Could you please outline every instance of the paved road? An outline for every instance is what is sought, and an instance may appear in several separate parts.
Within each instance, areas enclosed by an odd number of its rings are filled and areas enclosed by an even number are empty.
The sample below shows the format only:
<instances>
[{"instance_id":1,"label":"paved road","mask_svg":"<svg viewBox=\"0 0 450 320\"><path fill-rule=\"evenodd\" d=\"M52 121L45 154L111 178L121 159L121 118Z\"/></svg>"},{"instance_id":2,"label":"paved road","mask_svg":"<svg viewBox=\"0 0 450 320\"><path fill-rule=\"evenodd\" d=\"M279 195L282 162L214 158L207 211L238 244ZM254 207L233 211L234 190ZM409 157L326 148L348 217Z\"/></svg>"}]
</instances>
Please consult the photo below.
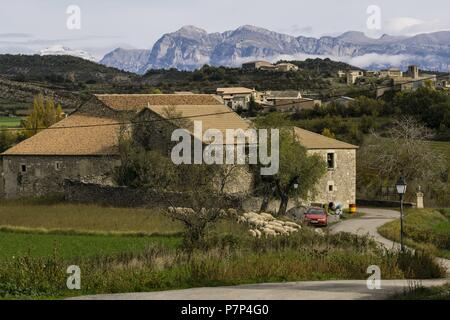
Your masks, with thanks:
<instances>
[{"instance_id":1,"label":"paved road","mask_svg":"<svg viewBox=\"0 0 450 320\"><path fill-rule=\"evenodd\" d=\"M359 211L365 214L363 217L359 218L345 220L332 226L330 229L331 233L346 232L362 235L368 235L388 249L400 249L400 245L397 243L383 237L378 233L377 229L384 224L396 219L399 219L400 215L398 211L388 209L370 208L360 208ZM450 273L450 260L439 258L436 259L447 269L447 273Z\"/></svg>"},{"instance_id":2,"label":"paved road","mask_svg":"<svg viewBox=\"0 0 450 320\"><path fill-rule=\"evenodd\" d=\"M86 300L372 300L383 299L397 292L400 293L407 288L419 284L426 287L442 285L450 282L450 280L429 280L417 281L395 280L384 280L382 281L380 290L368 290L365 280L323 281L301 282L262 284L246 285L227 287L201 288L143 293L129 293L123 294L101 295L78 297L73 299Z\"/></svg>"}]
</instances>

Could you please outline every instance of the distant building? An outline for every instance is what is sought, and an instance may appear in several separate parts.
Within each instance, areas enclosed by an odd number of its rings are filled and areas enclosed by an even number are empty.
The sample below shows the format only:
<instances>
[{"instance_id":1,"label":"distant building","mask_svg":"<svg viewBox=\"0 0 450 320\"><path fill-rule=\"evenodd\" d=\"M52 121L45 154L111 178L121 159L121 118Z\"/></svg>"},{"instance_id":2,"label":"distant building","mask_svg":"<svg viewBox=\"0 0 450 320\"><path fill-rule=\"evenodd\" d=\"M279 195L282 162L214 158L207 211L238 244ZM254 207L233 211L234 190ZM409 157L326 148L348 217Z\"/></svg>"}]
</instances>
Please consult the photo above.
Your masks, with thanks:
<instances>
[{"instance_id":1,"label":"distant building","mask_svg":"<svg viewBox=\"0 0 450 320\"><path fill-rule=\"evenodd\" d=\"M338 78L342 78L346 77L346 73L347 74L345 71L339 70L337 73Z\"/></svg>"},{"instance_id":2,"label":"distant building","mask_svg":"<svg viewBox=\"0 0 450 320\"><path fill-rule=\"evenodd\" d=\"M264 111L269 111L273 109L277 111L284 112L293 112L298 110L307 109L312 109L316 105L320 105L322 101L307 98L303 98L300 92L291 90L289 91L265 91L264 98L267 103L263 104Z\"/></svg>"},{"instance_id":3,"label":"distant building","mask_svg":"<svg viewBox=\"0 0 450 320\"><path fill-rule=\"evenodd\" d=\"M242 64L242 69L247 71L258 70L262 69L263 70L274 70L275 68L275 66L271 63L267 61L259 60L261 61L253 61Z\"/></svg>"},{"instance_id":4,"label":"distant building","mask_svg":"<svg viewBox=\"0 0 450 320\"><path fill-rule=\"evenodd\" d=\"M379 76L382 78L398 78L403 76L403 72L400 69L396 68L388 68L390 69L381 70Z\"/></svg>"},{"instance_id":5,"label":"distant building","mask_svg":"<svg viewBox=\"0 0 450 320\"><path fill-rule=\"evenodd\" d=\"M284 72L297 71L300 69L295 64L289 63L279 63L275 65L276 70L279 71Z\"/></svg>"},{"instance_id":6,"label":"distant building","mask_svg":"<svg viewBox=\"0 0 450 320\"><path fill-rule=\"evenodd\" d=\"M222 99L225 104L234 110L239 109L237 108L248 109L248 105L252 98L253 97L256 101L256 93L255 89L251 89L243 87L230 87L228 88L218 88L217 93Z\"/></svg>"},{"instance_id":7,"label":"distant building","mask_svg":"<svg viewBox=\"0 0 450 320\"><path fill-rule=\"evenodd\" d=\"M421 87L425 86L430 81L432 85L437 86L437 77L433 74L429 74L419 73L419 69L416 65L412 65L408 67L408 71L404 73L401 71L398 72L396 71L387 77L391 78L391 86L381 87L377 89L377 97L382 96L385 92L393 90L408 91L412 91L416 90ZM402 74L399 76L397 75Z\"/></svg>"},{"instance_id":8,"label":"distant building","mask_svg":"<svg viewBox=\"0 0 450 320\"><path fill-rule=\"evenodd\" d=\"M269 62L260 60L262 61L255 61L249 62L242 64L242 69L247 71L258 70L267 70L284 72L297 71L300 69L294 64L285 62L281 63L279 63L275 65Z\"/></svg>"},{"instance_id":9,"label":"distant building","mask_svg":"<svg viewBox=\"0 0 450 320\"><path fill-rule=\"evenodd\" d=\"M346 77L347 75L347 83L348 85L352 85L355 84L356 80L364 76L364 72L359 70L352 70L348 72L347 71Z\"/></svg>"}]
</instances>

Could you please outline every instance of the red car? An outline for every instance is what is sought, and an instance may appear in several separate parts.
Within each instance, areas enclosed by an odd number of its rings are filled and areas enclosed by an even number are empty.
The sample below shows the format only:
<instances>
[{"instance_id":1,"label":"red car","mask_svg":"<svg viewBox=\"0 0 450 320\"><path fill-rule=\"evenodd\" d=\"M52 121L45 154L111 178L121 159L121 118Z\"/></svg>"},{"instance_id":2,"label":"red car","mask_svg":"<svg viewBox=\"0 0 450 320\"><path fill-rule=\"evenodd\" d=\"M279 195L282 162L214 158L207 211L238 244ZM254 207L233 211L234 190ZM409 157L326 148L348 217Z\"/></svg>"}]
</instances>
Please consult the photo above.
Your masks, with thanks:
<instances>
[{"instance_id":1,"label":"red car","mask_svg":"<svg viewBox=\"0 0 450 320\"><path fill-rule=\"evenodd\" d=\"M328 222L328 218L325 209L317 207L311 207L305 212L304 217L303 219L305 223L314 226L327 226Z\"/></svg>"}]
</instances>

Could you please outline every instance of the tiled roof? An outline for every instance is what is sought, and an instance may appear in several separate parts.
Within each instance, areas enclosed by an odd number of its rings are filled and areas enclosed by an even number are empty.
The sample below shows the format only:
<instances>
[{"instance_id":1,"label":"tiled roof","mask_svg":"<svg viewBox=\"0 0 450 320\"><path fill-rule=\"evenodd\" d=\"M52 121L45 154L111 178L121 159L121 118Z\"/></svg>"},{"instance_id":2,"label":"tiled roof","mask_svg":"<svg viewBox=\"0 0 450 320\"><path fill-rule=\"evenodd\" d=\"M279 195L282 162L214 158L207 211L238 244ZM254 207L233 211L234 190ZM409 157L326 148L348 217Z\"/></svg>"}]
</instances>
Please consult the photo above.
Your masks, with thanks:
<instances>
[{"instance_id":1,"label":"tiled roof","mask_svg":"<svg viewBox=\"0 0 450 320\"><path fill-rule=\"evenodd\" d=\"M305 148L310 149L357 149L360 147L350 144L334 139L326 137L322 135L309 131L296 127L294 129L295 134L299 141Z\"/></svg>"},{"instance_id":2,"label":"tiled roof","mask_svg":"<svg viewBox=\"0 0 450 320\"><path fill-rule=\"evenodd\" d=\"M167 113L165 112L169 107L173 107L176 113L180 113L182 117L189 117L190 122L197 121L201 121L202 123L203 132L209 129L215 129L219 130L223 133L225 133L226 129L241 129L246 130L250 128L250 124L226 106L222 105L207 105L203 106L193 105L181 105L177 106L151 106L147 108L165 118L167 118ZM185 128L190 130L192 134L192 128Z\"/></svg>"},{"instance_id":3,"label":"tiled roof","mask_svg":"<svg viewBox=\"0 0 450 320\"><path fill-rule=\"evenodd\" d=\"M241 94L239 93L249 94L255 91L252 89L247 88L243 87L230 87L228 88L217 88L217 93L224 95L235 94Z\"/></svg>"},{"instance_id":4,"label":"tiled roof","mask_svg":"<svg viewBox=\"0 0 450 320\"><path fill-rule=\"evenodd\" d=\"M59 122L51 127L40 132L28 139L7 150L1 155L44 155L48 156L53 155L110 155L117 154L117 139L120 126L116 119L75 113Z\"/></svg>"},{"instance_id":5,"label":"tiled roof","mask_svg":"<svg viewBox=\"0 0 450 320\"><path fill-rule=\"evenodd\" d=\"M150 105L221 105L222 103L212 95L204 94L102 94L96 96L99 100L109 107L116 110L123 111L129 111L140 110Z\"/></svg>"},{"instance_id":6,"label":"tiled roof","mask_svg":"<svg viewBox=\"0 0 450 320\"><path fill-rule=\"evenodd\" d=\"M271 99L282 98L287 99L289 98L294 99L301 98L301 94L299 91L291 90L287 90L283 91L268 91L266 92L267 96L267 99Z\"/></svg>"}]
</instances>

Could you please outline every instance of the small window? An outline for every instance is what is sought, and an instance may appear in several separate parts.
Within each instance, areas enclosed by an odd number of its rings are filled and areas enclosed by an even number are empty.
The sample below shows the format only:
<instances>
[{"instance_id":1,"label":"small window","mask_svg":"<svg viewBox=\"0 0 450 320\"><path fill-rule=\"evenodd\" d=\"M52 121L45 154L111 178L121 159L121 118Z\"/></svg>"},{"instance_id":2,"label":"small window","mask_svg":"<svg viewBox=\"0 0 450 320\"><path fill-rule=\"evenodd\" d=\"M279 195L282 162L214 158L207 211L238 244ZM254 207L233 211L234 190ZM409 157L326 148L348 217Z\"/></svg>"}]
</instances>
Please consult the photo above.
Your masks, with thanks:
<instances>
[{"instance_id":1,"label":"small window","mask_svg":"<svg viewBox=\"0 0 450 320\"><path fill-rule=\"evenodd\" d=\"M335 184L334 186L334 181L328 181L327 186L327 188L328 192L332 192L336 191Z\"/></svg>"},{"instance_id":2,"label":"small window","mask_svg":"<svg viewBox=\"0 0 450 320\"><path fill-rule=\"evenodd\" d=\"M26 173L27 171L27 166L25 164L21 164L20 167L20 172L22 173Z\"/></svg>"},{"instance_id":3,"label":"small window","mask_svg":"<svg viewBox=\"0 0 450 320\"><path fill-rule=\"evenodd\" d=\"M56 171L60 171L62 167L62 162L58 161L56 161L55 164L55 169Z\"/></svg>"},{"instance_id":4,"label":"small window","mask_svg":"<svg viewBox=\"0 0 450 320\"><path fill-rule=\"evenodd\" d=\"M335 169L335 153L327 153L327 163L328 169Z\"/></svg>"}]
</instances>

